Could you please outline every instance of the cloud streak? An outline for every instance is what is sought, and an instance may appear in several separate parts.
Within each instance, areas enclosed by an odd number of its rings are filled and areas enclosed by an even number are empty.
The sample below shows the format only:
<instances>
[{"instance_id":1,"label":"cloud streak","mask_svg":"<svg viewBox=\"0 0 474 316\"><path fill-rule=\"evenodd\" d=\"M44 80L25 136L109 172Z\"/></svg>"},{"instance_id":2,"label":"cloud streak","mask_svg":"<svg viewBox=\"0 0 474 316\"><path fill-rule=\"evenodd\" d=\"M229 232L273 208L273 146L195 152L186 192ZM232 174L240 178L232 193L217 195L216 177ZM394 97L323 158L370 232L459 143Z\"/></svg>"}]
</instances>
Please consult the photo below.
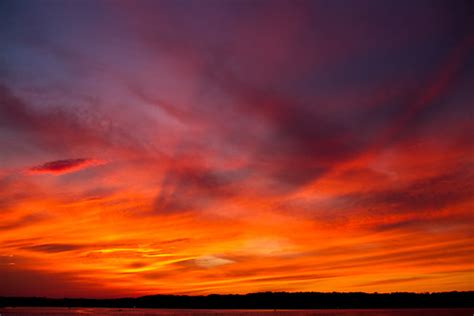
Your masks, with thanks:
<instances>
[{"instance_id":1,"label":"cloud streak","mask_svg":"<svg viewBox=\"0 0 474 316\"><path fill-rule=\"evenodd\" d=\"M36 166L31 167L26 171L30 174L55 174L55 175L73 172L86 168L104 163L98 160L93 159L79 158L72 159L58 160L49 162Z\"/></svg>"}]
</instances>

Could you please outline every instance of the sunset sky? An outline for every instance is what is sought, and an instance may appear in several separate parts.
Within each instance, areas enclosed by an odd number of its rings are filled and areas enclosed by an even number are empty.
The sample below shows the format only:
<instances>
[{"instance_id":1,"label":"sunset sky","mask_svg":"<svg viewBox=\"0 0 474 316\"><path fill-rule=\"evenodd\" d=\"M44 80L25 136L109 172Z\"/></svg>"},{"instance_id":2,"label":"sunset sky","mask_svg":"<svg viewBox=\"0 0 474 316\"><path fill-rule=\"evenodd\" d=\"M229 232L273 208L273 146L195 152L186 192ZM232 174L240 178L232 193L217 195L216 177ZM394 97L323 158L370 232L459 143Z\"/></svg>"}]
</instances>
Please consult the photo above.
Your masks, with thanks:
<instances>
[{"instance_id":1,"label":"sunset sky","mask_svg":"<svg viewBox=\"0 0 474 316\"><path fill-rule=\"evenodd\" d=\"M4 0L0 2L0 296L107 297L171 294L243 293L262 291L360 291L369 292L474 290L474 13L472 1L210 0L128 1Z\"/></svg>"}]
</instances>

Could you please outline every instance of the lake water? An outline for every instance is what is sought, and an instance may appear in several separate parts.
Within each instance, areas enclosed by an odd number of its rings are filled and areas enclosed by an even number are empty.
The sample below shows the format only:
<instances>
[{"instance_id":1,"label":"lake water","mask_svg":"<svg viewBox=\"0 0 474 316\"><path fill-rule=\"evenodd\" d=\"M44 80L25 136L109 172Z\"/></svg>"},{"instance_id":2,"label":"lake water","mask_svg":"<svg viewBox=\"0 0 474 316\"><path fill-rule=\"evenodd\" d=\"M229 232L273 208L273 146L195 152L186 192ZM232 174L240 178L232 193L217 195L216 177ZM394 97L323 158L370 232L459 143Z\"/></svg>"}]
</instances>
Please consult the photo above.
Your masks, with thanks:
<instances>
[{"instance_id":1,"label":"lake water","mask_svg":"<svg viewBox=\"0 0 474 316\"><path fill-rule=\"evenodd\" d=\"M56 316L79 315L127 316L196 316L398 316L474 316L474 308L470 309L356 309L344 309L334 310L330 309L322 310L194 310L164 309L141 309L97 308L36 308L19 307L15 308L0 308L0 316L30 316L51 315Z\"/></svg>"}]
</instances>

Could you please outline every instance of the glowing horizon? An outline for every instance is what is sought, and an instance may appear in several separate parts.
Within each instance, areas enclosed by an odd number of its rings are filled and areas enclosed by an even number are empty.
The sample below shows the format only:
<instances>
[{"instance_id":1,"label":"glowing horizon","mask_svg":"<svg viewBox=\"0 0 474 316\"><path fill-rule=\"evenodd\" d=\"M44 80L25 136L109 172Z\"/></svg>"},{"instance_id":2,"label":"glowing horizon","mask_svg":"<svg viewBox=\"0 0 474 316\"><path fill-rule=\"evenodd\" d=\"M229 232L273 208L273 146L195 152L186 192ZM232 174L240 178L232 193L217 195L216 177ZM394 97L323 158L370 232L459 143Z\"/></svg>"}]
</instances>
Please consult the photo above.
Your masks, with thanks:
<instances>
[{"instance_id":1,"label":"glowing horizon","mask_svg":"<svg viewBox=\"0 0 474 316\"><path fill-rule=\"evenodd\" d=\"M262 291L363 291L368 292L473 290L474 234L474 148L473 143L474 29L466 2L420 1L411 4L388 1L213 1L87 1L67 2L49 1L1 1L0 6L0 246L0 296L107 297L170 294L243 293Z\"/></svg>"}]
</instances>

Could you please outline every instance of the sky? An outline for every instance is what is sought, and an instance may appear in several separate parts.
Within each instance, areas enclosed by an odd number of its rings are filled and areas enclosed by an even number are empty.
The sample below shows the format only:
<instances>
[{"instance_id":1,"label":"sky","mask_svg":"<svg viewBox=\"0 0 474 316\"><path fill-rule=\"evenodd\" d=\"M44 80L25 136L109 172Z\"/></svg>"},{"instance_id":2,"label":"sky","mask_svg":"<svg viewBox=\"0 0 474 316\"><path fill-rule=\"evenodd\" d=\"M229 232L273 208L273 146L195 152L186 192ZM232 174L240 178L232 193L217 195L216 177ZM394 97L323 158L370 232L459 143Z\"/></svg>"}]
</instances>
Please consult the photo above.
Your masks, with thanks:
<instances>
[{"instance_id":1,"label":"sky","mask_svg":"<svg viewBox=\"0 0 474 316\"><path fill-rule=\"evenodd\" d=\"M472 1L316 0L312 1L246 0L69 1L55 0L1 0L0 13L0 296L109 297L172 294L244 293L262 291L360 291L369 292L474 290L474 121L474 10Z\"/></svg>"}]
</instances>

